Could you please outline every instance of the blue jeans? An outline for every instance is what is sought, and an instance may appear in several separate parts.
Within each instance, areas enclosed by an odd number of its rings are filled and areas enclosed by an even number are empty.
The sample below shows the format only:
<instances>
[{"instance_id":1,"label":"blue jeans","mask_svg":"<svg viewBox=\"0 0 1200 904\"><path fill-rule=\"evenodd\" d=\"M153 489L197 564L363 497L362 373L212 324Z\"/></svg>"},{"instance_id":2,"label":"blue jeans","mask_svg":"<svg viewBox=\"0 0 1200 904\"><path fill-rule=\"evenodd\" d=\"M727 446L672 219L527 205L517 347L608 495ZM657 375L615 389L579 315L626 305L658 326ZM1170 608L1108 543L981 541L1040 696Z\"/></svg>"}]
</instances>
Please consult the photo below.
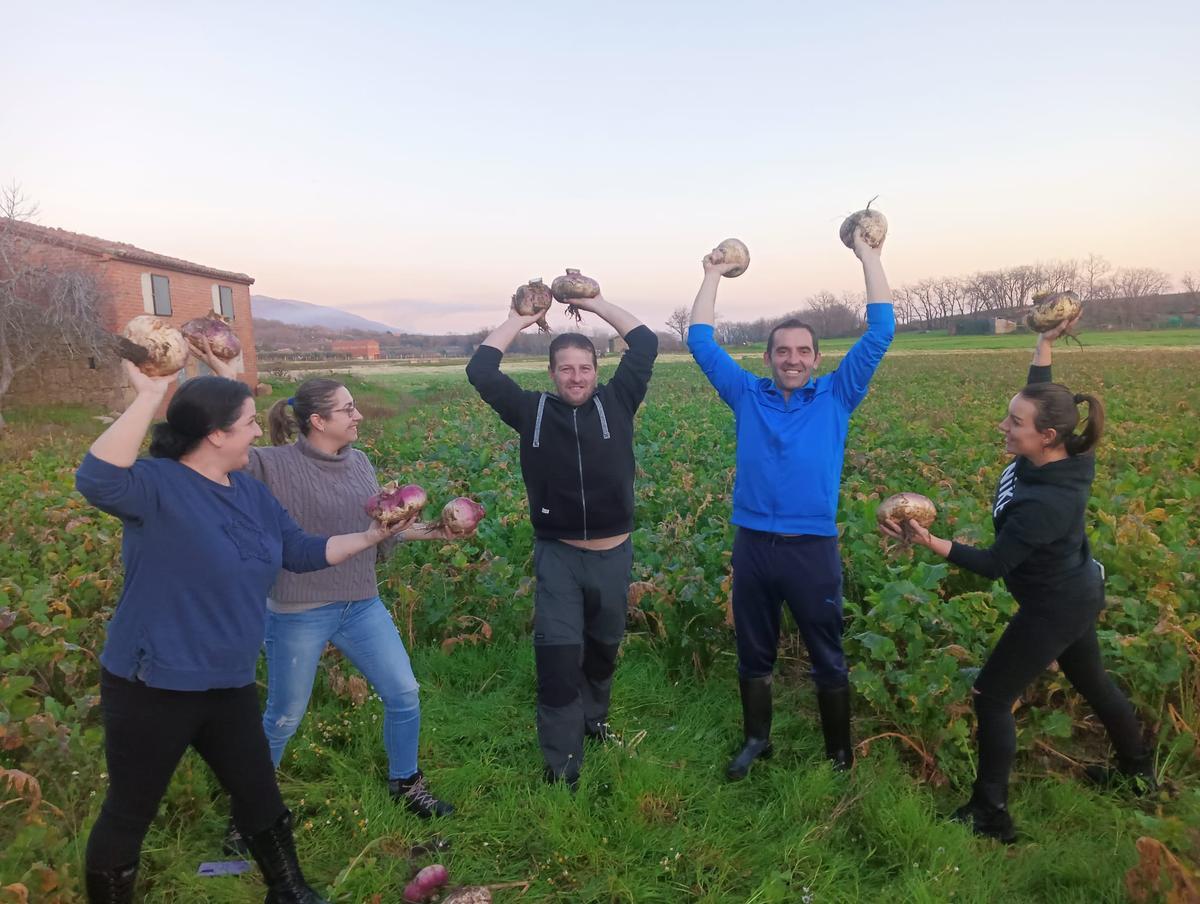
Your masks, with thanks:
<instances>
[{"instance_id":1,"label":"blue jeans","mask_svg":"<svg viewBox=\"0 0 1200 904\"><path fill-rule=\"evenodd\" d=\"M294 613L268 612L265 644L268 670L268 696L263 716L263 725L274 764L278 767L287 744L306 713L318 664L327 642L332 643L354 664L382 699L384 706L383 739L389 762L389 779L408 778L416 772L420 718L417 684L408 655L388 610L378 596L367 600L331 603L311 610Z\"/></svg>"}]
</instances>

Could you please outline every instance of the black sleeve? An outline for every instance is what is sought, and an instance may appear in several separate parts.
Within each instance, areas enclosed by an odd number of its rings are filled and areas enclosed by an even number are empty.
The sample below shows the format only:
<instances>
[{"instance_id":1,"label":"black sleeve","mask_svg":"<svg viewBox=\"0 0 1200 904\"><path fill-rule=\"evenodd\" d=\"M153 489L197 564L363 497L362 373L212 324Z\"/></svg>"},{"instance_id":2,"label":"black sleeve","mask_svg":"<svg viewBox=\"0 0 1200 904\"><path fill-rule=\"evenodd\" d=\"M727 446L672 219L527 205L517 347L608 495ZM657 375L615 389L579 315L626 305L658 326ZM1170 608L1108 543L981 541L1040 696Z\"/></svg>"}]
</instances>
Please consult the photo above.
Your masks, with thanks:
<instances>
[{"instance_id":1,"label":"black sleeve","mask_svg":"<svg viewBox=\"0 0 1200 904\"><path fill-rule=\"evenodd\" d=\"M1047 383L1052 382L1051 369L1051 365L1040 365L1032 364L1029 369L1027 381L1028 384Z\"/></svg>"},{"instance_id":2,"label":"black sleeve","mask_svg":"<svg viewBox=\"0 0 1200 904\"><path fill-rule=\"evenodd\" d=\"M1024 561L1038 547L1046 544L1061 536L1064 529L1062 512L1049 504L1025 503L1010 511L1003 526L990 547L980 548L953 542L947 560L992 580L1006 576Z\"/></svg>"},{"instance_id":3,"label":"black sleeve","mask_svg":"<svg viewBox=\"0 0 1200 904\"><path fill-rule=\"evenodd\" d=\"M486 403L496 411L504 422L514 429L520 431L522 414L527 396L537 397L537 393L521 389L517 383L500 371L499 364L504 354L498 349L485 345L480 345L466 366L467 379Z\"/></svg>"},{"instance_id":4,"label":"black sleeve","mask_svg":"<svg viewBox=\"0 0 1200 904\"><path fill-rule=\"evenodd\" d=\"M645 325L640 325L629 331L624 338L628 346L609 385L630 411L635 411L640 405L645 396L658 350L658 336Z\"/></svg>"}]
</instances>

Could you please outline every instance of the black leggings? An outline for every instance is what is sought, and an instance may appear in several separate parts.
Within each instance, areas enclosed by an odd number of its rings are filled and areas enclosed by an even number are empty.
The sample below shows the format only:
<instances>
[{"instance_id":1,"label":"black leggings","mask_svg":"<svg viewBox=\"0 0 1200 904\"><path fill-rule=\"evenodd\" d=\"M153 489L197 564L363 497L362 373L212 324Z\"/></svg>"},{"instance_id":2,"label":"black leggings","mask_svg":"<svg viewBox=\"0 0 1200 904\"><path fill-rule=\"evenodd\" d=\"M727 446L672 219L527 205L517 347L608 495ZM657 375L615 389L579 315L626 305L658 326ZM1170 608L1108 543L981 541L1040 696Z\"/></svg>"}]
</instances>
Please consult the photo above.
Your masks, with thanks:
<instances>
[{"instance_id":1,"label":"black leggings","mask_svg":"<svg viewBox=\"0 0 1200 904\"><path fill-rule=\"evenodd\" d=\"M272 825L285 812L262 724L256 686L189 692L158 689L101 671L101 701L105 731L105 750L109 784L101 812L88 839L86 858L87 871L109 871L137 862L144 837L179 762L189 745L195 748L231 797L234 821L244 835L252 835Z\"/></svg>"},{"instance_id":2,"label":"black leggings","mask_svg":"<svg viewBox=\"0 0 1200 904\"><path fill-rule=\"evenodd\" d=\"M1106 729L1118 756L1133 758L1145 753L1141 730L1132 705L1104 669L1096 633L1096 614L1088 608L1077 618L1052 618L1020 609L1009 624L975 681L975 708L978 719L977 737L979 749L978 780L999 791L1006 788L1016 748L1016 734L1012 706L1026 687L1054 661L1095 712Z\"/></svg>"}]
</instances>

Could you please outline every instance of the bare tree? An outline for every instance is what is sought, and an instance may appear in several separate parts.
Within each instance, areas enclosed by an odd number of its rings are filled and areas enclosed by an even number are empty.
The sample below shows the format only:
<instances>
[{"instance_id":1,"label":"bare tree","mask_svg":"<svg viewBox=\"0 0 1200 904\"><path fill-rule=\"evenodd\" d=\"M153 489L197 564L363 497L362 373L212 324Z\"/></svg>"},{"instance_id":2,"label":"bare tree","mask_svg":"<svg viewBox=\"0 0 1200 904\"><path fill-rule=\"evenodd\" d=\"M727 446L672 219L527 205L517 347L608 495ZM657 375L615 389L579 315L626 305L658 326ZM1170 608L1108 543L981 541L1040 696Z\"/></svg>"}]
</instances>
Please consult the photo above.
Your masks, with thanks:
<instances>
[{"instance_id":1,"label":"bare tree","mask_svg":"<svg viewBox=\"0 0 1200 904\"><path fill-rule=\"evenodd\" d=\"M20 224L37 215L37 207L23 193L17 183L0 189L0 403L8 392L16 375L51 354L103 356L112 352L112 338L103 328L101 321L102 291L94 274L88 271L40 262L33 253L34 242L22 234ZM6 425L0 412L0 430Z\"/></svg>"},{"instance_id":2,"label":"bare tree","mask_svg":"<svg viewBox=\"0 0 1200 904\"><path fill-rule=\"evenodd\" d=\"M691 310L683 305L674 309L669 316L665 324L679 336L680 342L686 343L688 330L690 323Z\"/></svg>"},{"instance_id":3,"label":"bare tree","mask_svg":"<svg viewBox=\"0 0 1200 904\"><path fill-rule=\"evenodd\" d=\"M1183 273L1181 281L1182 288L1190 297L1193 302L1200 301L1200 277L1190 271Z\"/></svg>"},{"instance_id":4,"label":"bare tree","mask_svg":"<svg viewBox=\"0 0 1200 904\"><path fill-rule=\"evenodd\" d=\"M1082 262L1080 269L1080 290L1084 300L1107 298L1113 297L1113 288L1110 276L1112 269L1111 265L1104 257L1090 252L1088 258Z\"/></svg>"},{"instance_id":5,"label":"bare tree","mask_svg":"<svg viewBox=\"0 0 1200 904\"><path fill-rule=\"evenodd\" d=\"M1146 267L1139 268L1120 268L1113 277L1114 288L1118 297L1135 299L1153 295L1163 294L1170 291L1173 285L1170 275L1163 271Z\"/></svg>"}]
</instances>

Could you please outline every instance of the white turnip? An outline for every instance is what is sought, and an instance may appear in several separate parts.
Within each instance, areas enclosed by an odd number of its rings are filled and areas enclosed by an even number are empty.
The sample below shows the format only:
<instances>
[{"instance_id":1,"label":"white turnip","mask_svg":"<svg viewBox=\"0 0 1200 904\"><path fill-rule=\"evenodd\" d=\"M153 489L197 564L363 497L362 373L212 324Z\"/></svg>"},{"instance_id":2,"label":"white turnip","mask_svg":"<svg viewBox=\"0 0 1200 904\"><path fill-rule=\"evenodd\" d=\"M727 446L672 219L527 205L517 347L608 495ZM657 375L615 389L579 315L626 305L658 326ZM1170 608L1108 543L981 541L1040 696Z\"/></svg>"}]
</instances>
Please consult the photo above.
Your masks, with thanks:
<instances>
[{"instance_id":1,"label":"white turnip","mask_svg":"<svg viewBox=\"0 0 1200 904\"><path fill-rule=\"evenodd\" d=\"M741 241L735 238L730 238L721 242L709 255L709 259L715 264L728 263L737 265L723 274L725 277L734 278L743 274L749 266L750 256L747 246Z\"/></svg>"},{"instance_id":2,"label":"white turnip","mask_svg":"<svg viewBox=\"0 0 1200 904\"><path fill-rule=\"evenodd\" d=\"M937 514L936 508L929 498L919 494L906 492L890 496L881 503L876 512L877 521L881 523L889 521L899 526L906 539L911 538L912 529L908 522L911 518L927 530L933 523Z\"/></svg>"},{"instance_id":3,"label":"white turnip","mask_svg":"<svg viewBox=\"0 0 1200 904\"><path fill-rule=\"evenodd\" d=\"M1082 304L1076 293L1071 291L1037 293L1033 296L1034 308L1026 315L1026 324L1033 330L1040 333L1048 331L1079 316L1082 310Z\"/></svg>"},{"instance_id":4,"label":"white turnip","mask_svg":"<svg viewBox=\"0 0 1200 904\"><path fill-rule=\"evenodd\" d=\"M512 309L524 316L530 316L536 314L544 314L551 307L553 300L550 288L544 284L540 278L535 278L518 288L512 297ZM540 332L551 332L549 327L543 315L536 321Z\"/></svg>"},{"instance_id":5,"label":"white turnip","mask_svg":"<svg viewBox=\"0 0 1200 904\"><path fill-rule=\"evenodd\" d=\"M188 356L188 346L181 332L162 318L151 315L140 315L131 319L124 329L123 338L133 345L145 351L145 357L128 345L118 342L118 355L132 361L146 375L154 377L173 375L184 367Z\"/></svg>"},{"instance_id":6,"label":"white turnip","mask_svg":"<svg viewBox=\"0 0 1200 904\"><path fill-rule=\"evenodd\" d=\"M853 250L853 239L856 229L861 227L864 240L870 247L877 249L882 245L886 237L888 225L885 216L877 210L871 210L869 201L867 207L848 216L841 225L838 235L845 246Z\"/></svg>"},{"instance_id":7,"label":"white turnip","mask_svg":"<svg viewBox=\"0 0 1200 904\"><path fill-rule=\"evenodd\" d=\"M579 270L567 268L564 275L555 278L551 285L551 293L554 300L567 305L567 314L574 317L577 323L582 321L580 311L569 302L576 299L594 298L600 294L600 286L596 280L583 275Z\"/></svg>"}]
</instances>

